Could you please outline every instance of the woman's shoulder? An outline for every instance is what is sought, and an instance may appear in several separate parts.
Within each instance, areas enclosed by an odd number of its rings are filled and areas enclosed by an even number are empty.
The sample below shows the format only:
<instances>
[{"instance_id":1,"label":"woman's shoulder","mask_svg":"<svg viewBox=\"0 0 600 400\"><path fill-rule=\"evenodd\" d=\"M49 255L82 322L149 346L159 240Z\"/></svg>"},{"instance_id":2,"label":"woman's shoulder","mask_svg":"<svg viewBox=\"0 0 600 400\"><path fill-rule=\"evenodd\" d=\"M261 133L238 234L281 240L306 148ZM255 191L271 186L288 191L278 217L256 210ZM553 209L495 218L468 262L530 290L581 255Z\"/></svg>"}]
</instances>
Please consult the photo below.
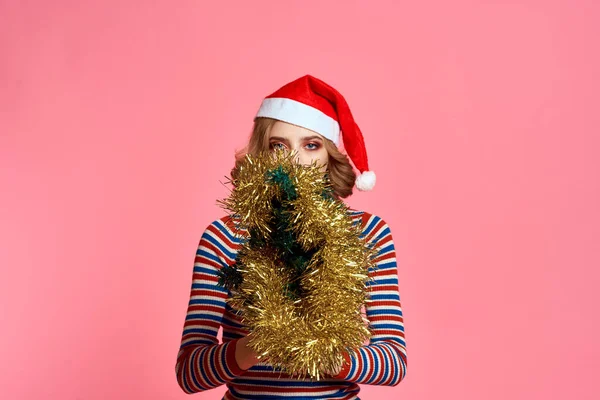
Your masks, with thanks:
<instances>
[{"instance_id":1,"label":"woman's shoulder","mask_svg":"<svg viewBox=\"0 0 600 400\"><path fill-rule=\"evenodd\" d=\"M373 228L377 226L387 226L387 222L380 216L371 212L364 210L358 210L348 207L348 213L356 223L360 223L364 229L370 228L369 227Z\"/></svg>"},{"instance_id":2,"label":"woman's shoulder","mask_svg":"<svg viewBox=\"0 0 600 400\"><path fill-rule=\"evenodd\" d=\"M205 227L205 234L208 233L219 236L233 242L239 242L240 238L244 236L247 231L239 227L239 223L240 221L238 216L232 215L224 215L214 220Z\"/></svg>"},{"instance_id":3,"label":"woman's shoulder","mask_svg":"<svg viewBox=\"0 0 600 400\"><path fill-rule=\"evenodd\" d=\"M232 239L242 237L246 235L247 231L243 229L239 226L240 220L239 216L234 214L232 215L224 215L214 220L207 226L206 230L224 235ZM379 215L365 210L359 210L348 207L348 214L356 224L360 225L365 233L372 231L380 231L383 229L389 229L387 222Z\"/></svg>"},{"instance_id":4,"label":"woman's shoulder","mask_svg":"<svg viewBox=\"0 0 600 400\"><path fill-rule=\"evenodd\" d=\"M389 244L393 243L392 232L386 221L381 216L362 210L357 210L349 209L350 215L354 218L355 224L362 226L362 232L361 236L368 242L373 244L378 247L388 246Z\"/></svg>"}]
</instances>

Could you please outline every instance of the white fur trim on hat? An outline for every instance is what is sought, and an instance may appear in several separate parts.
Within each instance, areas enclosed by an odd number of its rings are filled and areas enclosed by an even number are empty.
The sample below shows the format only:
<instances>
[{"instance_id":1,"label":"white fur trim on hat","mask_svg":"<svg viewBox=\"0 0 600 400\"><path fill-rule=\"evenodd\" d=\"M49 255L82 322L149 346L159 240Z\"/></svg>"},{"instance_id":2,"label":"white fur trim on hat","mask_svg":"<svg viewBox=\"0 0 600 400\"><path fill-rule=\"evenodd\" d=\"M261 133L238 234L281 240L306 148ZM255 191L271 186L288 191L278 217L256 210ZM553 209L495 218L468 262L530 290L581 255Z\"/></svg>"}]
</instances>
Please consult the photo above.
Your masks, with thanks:
<instances>
[{"instance_id":1,"label":"white fur trim on hat","mask_svg":"<svg viewBox=\"0 0 600 400\"><path fill-rule=\"evenodd\" d=\"M375 185L376 181L376 174L372 171L365 171L357 176L355 183L358 190L363 191L368 191L372 190Z\"/></svg>"},{"instance_id":2,"label":"white fur trim on hat","mask_svg":"<svg viewBox=\"0 0 600 400\"><path fill-rule=\"evenodd\" d=\"M330 140L339 147L340 129L338 122L318 109L292 99L284 98L265 98L262 103L255 117L267 117L276 119L306 128L318 133Z\"/></svg>"}]
</instances>

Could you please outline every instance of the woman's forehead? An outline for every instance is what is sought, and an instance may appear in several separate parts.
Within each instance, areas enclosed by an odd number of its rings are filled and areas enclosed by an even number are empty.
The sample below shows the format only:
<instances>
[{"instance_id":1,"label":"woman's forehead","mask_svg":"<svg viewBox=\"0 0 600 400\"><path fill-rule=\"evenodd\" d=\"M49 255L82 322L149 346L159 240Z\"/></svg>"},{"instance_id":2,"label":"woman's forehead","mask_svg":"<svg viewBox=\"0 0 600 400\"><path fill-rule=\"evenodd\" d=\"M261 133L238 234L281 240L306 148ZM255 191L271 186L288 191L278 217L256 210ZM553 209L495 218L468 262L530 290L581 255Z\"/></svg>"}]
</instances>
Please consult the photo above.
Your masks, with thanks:
<instances>
[{"instance_id":1,"label":"woman's forehead","mask_svg":"<svg viewBox=\"0 0 600 400\"><path fill-rule=\"evenodd\" d=\"M323 136L309 129L295 125L282 121L277 121L271 128L269 132L269 138L276 137L288 139L323 139Z\"/></svg>"}]
</instances>

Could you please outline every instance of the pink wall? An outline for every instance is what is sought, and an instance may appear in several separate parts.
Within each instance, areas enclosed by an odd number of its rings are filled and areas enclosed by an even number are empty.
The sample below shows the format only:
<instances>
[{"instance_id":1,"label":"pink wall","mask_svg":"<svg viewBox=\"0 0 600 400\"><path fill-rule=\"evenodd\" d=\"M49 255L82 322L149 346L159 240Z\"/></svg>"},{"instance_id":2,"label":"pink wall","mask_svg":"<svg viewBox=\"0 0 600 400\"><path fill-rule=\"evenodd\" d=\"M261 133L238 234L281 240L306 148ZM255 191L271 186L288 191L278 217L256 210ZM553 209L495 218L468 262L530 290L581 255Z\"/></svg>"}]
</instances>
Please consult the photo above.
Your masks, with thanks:
<instances>
[{"instance_id":1,"label":"pink wall","mask_svg":"<svg viewBox=\"0 0 600 400\"><path fill-rule=\"evenodd\" d=\"M373 193L358 193L348 200L351 206L379 214L390 224L396 244L408 351L408 375L397 388L363 386L362 399L599 399L596 381L600 368L596 290L599 284L600 180L598 19L600 8L595 1L310 1L211 2L193 1L0 1L0 5L0 275L0 391L4 399L186 399L175 380L174 366L187 304L195 247L205 226L222 213L214 201L228 194L221 184L233 163L233 150L243 145L261 99L282 84L308 72L329 82L345 94L365 135L372 168L379 176ZM216 389L197 398L219 399L224 390Z\"/></svg>"}]
</instances>

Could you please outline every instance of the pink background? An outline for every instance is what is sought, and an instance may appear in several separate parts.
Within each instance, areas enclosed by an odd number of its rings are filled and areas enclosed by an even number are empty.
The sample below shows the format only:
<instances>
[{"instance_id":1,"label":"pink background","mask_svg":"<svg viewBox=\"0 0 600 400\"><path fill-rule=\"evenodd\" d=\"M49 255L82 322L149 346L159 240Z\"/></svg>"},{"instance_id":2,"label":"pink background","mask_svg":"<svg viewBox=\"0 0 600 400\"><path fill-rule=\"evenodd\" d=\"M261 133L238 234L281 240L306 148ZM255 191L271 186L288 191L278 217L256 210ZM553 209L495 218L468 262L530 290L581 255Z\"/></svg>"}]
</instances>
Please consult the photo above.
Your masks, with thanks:
<instances>
[{"instance_id":1,"label":"pink background","mask_svg":"<svg viewBox=\"0 0 600 400\"><path fill-rule=\"evenodd\" d=\"M4 1L0 1L0 305L0 397L6 399L186 399L176 382L174 367L187 304L196 245L206 225L223 214L214 201L228 194L221 182L233 164L233 151L244 144L260 100L286 82L310 72L344 93L365 136L371 167L379 175L375 192L354 194L348 204L378 214L390 224L396 245L408 352L407 378L396 387L362 386L362 399L599 399L600 352L596 290L599 284L600 184L598 6L596 1L255 1L251 2L155 1ZM194 397L220 400L224 387Z\"/></svg>"}]
</instances>

